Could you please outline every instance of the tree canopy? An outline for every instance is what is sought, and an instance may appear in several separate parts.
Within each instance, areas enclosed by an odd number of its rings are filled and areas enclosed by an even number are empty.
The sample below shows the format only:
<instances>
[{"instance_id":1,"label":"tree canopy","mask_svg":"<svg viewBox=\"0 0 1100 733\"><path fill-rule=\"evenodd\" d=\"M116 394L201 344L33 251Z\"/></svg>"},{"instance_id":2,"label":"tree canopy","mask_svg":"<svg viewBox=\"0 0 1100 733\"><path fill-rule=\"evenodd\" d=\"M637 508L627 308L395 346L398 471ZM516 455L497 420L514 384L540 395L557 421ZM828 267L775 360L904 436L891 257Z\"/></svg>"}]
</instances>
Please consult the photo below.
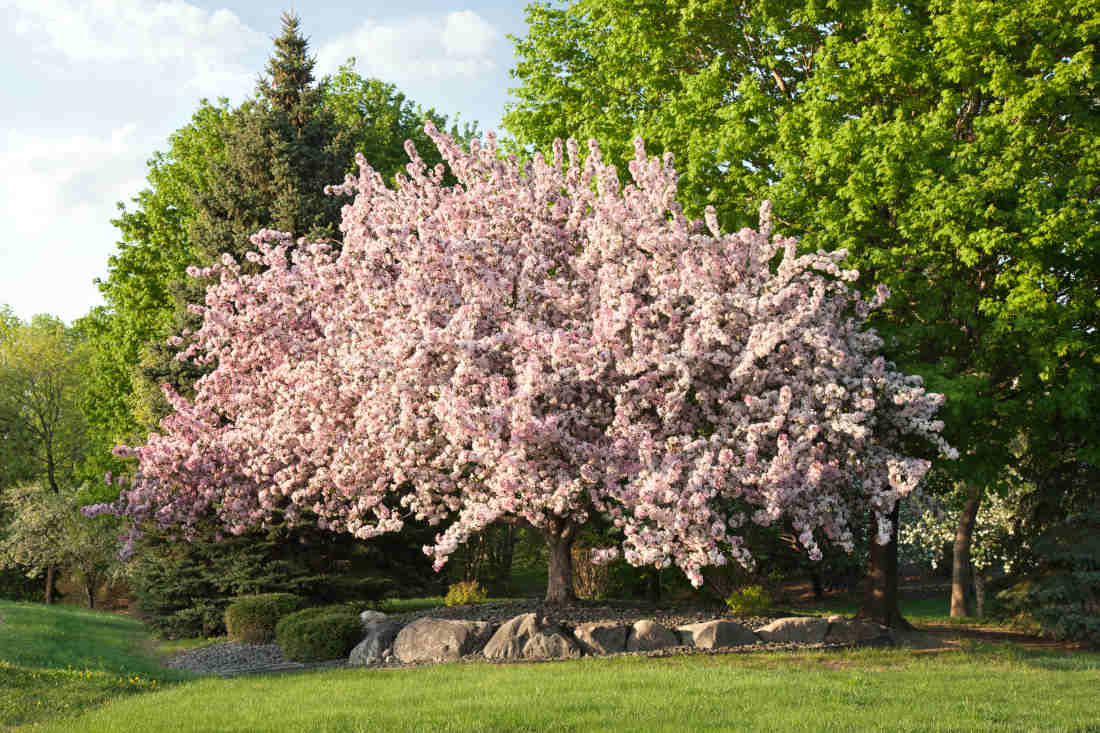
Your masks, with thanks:
<instances>
[{"instance_id":1,"label":"tree canopy","mask_svg":"<svg viewBox=\"0 0 1100 733\"><path fill-rule=\"evenodd\" d=\"M116 444L138 441L170 409L160 396L159 383L167 381L185 393L203 370L174 359L175 351L163 343L170 334L197 324L186 315L186 304L201 299L204 284L192 283L185 273L189 265L207 266L228 250L240 257L249 247L248 236L259 228L272 227L313 238L335 238L343 202L322 192L353 169L356 151L372 155L389 181L401 169L405 139L427 141L420 124L427 117L442 127L447 121L432 110L422 110L391 85L356 75L349 64L318 82L297 17L287 13L265 75L259 79L254 96L235 108L224 98L214 103L203 100L189 123L171 135L167 151L154 153L148 164L147 188L128 204L119 203L120 215L113 222L122 234L117 253L109 259L108 276L98 283L108 305L92 312L78 324L94 345L91 396L87 406L97 450L88 475L121 468L106 452ZM461 135L472 135L474 127L468 125Z\"/></svg>"},{"instance_id":2,"label":"tree canopy","mask_svg":"<svg viewBox=\"0 0 1100 733\"><path fill-rule=\"evenodd\" d=\"M737 527L789 519L812 556L823 539L851 548L850 518L869 508L878 516L880 542L888 541L893 505L919 482L935 452L954 455L933 415L943 400L881 357L879 337L862 324L888 293L867 300L847 286L858 274L840 267L845 252L797 255L794 240L772 235L770 209L763 207L760 231L721 234L713 208L702 222L682 216L671 159L646 158L640 139L630 169L634 182L624 188L594 143L583 162L576 142L556 143L551 164L538 155L529 167L499 160L494 140L467 153L429 124L427 129L459 183L445 186L443 165L430 169L410 144L409 175L394 192L360 157L361 173L338 189L357 197L345 210L340 247L323 240L291 248L292 235L265 230L254 235L248 268L226 253L220 264L191 274L217 280L193 309L204 320L197 332L173 338L188 359L215 367L198 381L193 402L165 388L174 411L144 445L127 452L140 460L133 485L110 510L162 525L190 525L214 514L236 534L262 523L310 523L367 538L398 530L409 517L449 523L428 551L440 567L457 546L495 521L522 521L542 531L550 548L549 601L572 598L569 549L578 529L597 513L622 530L622 554L632 565L679 566L696 585L705 566L752 559Z\"/></svg>"}]
</instances>

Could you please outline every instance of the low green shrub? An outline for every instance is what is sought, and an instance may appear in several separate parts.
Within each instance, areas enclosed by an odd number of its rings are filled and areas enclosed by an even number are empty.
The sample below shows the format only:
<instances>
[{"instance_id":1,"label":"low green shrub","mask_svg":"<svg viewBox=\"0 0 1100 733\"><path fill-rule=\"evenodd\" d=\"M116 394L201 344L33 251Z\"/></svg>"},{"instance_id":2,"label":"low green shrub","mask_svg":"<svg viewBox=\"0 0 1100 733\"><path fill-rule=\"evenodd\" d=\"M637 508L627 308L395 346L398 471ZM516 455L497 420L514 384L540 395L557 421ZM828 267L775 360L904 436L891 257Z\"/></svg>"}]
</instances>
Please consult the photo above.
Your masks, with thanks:
<instances>
[{"instance_id":1,"label":"low green shrub","mask_svg":"<svg viewBox=\"0 0 1100 733\"><path fill-rule=\"evenodd\" d=\"M725 602L732 613L746 616L758 615L768 612L772 606L772 599L768 591L760 585L743 586L729 595Z\"/></svg>"},{"instance_id":2,"label":"low green shrub","mask_svg":"<svg viewBox=\"0 0 1100 733\"><path fill-rule=\"evenodd\" d=\"M275 626L281 618L301 608L304 601L300 596L289 593L269 593L240 596L227 607L224 618L225 625L229 638L234 641L256 644L265 644L275 640Z\"/></svg>"},{"instance_id":3,"label":"low green shrub","mask_svg":"<svg viewBox=\"0 0 1100 733\"><path fill-rule=\"evenodd\" d=\"M340 605L309 608L286 615L275 625L276 640L287 660L300 662L319 661L346 657L363 636L360 618L350 606Z\"/></svg>"},{"instance_id":4,"label":"low green shrub","mask_svg":"<svg viewBox=\"0 0 1100 733\"><path fill-rule=\"evenodd\" d=\"M461 581L450 586L444 600L445 605L449 607L451 606L475 604L484 601L487 597L487 591L476 581Z\"/></svg>"}]
</instances>

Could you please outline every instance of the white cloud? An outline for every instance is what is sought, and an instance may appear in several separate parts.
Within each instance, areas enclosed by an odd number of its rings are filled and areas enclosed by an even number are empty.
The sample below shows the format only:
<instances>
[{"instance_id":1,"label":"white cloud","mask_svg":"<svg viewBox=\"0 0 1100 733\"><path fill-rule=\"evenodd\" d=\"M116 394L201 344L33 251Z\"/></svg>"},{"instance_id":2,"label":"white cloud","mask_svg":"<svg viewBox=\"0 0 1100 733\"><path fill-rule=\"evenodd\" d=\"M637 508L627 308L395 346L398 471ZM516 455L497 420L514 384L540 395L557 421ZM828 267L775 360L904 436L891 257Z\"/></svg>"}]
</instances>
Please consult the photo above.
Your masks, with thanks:
<instances>
[{"instance_id":1,"label":"white cloud","mask_svg":"<svg viewBox=\"0 0 1100 733\"><path fill-rule=\"evenodd\" d=\"M50 312L69 320L85 313L89 304L100 300L91 279L105 274L107 259L119 235L108 220L117 213L115 203L133 197L144 185L145 160L155 141L139 136L137 126L128 124L99 137L90 135L47 136L9 130L0 141L0 205L7 233L0 243L0 303L15 304L23 317L39 312Z\"/></svg>"},{"instance_id":2,"label":"white cloud","mask_svg":"<svg viewBox=\"0 0 1100 733\"><path fill-rule=\"evenodd\" d=\"M142 65L183 77L184 83L201 91L213 93L223 87L228 76L235 86L250 79L253 57L269 45L266 36L244 24L237 15L226 9L210 11L180 0L9 0L7 4L15 13L14 31L34 44L36 54L52 61L60 58L75 64Z\"/></svg>"},{"instance_id":3,"label":"white cloud","mask_svg":"<svg viewBox=\"0 0 1100 733\"><path fill-rule=\"evenodd\" d=\"M452 11L443 19L421 16L380 23L369 19L353 31L322 44L317 53L317 68L321 74L330 73L350 57L356 57L358 71L365 75L397 83L415 80L437 80L461 77L474 77L493 72L497 67L495 56L501 33L473 10Z\"/></svg>"},{"instance_id":4,"label":"white cloud","mask_svg":"<svg viewBox=\"0 0 1100 733\"><path fill-rule=\"evenodd\" d=\"M448 14L442 33L442 44L447 54L453 57L474 58L488 56L494 43L500 36L496 29L473 11L463 10Z\"/></svg>"}]
</instances>

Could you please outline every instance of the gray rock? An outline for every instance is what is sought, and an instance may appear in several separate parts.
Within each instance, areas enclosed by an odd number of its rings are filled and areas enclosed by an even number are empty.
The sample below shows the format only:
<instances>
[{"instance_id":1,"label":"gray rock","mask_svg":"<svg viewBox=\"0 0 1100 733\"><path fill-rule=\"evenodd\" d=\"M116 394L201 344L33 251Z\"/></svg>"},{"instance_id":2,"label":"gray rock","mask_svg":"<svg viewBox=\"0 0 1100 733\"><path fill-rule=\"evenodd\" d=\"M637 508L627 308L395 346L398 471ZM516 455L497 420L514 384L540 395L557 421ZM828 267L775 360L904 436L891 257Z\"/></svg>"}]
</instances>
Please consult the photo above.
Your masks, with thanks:
<instances>
[{"instance_id":1,"label":"gray rock","mask_svg":"<svg viewBox=\"0 0 1100 733\"><path fill-rule=\"evenodd\" d=\"M682 644L691 645L701 649L711 649L754 644L759 642L759 638L749 629L735 622L719 620L715 620L682 626L677 628Z\"/></svg>"},{"instance_id":2,"label":"gray rock","mask_svg":"<svg viewBox=\"0 0 1100 733\"><path fill-rule=\"evenodd\" d=\"M678 634L651 620L639 620L634 624L628 637L626 647L626 651L648 651L681 645L681 640Z\"/></svg>"},{"instance_id":3,"label":"gray rock","mask_svg":"<svg viewBox=\"0 0 1100 733\"><path fill-rule=\"evenodd\" d=\"M592 655L610 654L624 651L630 626L623 624L592 622L582 624L574 630L574 636L585 653Z\"/></svg>"},{"instance_id":4,"label":"gray rock","mask_svg":"<svg viewBox=\"0 0 1100 733\"><path fill-rule=\"evenodd\" d=\"M828 620L818 617L790 617L778 619L763 627L756 630L756 635L765 642L784 643L817 644L823 643L830 625Z\"/></svg>"},{"instance_id":5,"label":"gray rock","mask_svg":"<svg viewBox=\"0 0 1100 733\"><path fill-rule=\"evenodd\" d=\"M483 649L483 653L486 658L495 660L516 659L553 659L579 657L582 652L574 641L555 625L541 623L535 612L514 617L499 628Z\"/></svg>"},{"instance_id":6,"label":"gray rock","mask_svg":"<svg viewBox=\"0 0 1100 733\"><path fill-rule=\"evenodd\" d=\"M365 638L350 652L348 664L354 666L364 666L381 662L392 648L394 641L402 627L400 622L392 620L383 620L373 622L364 628Z\"/></svg>"},{"instance_id":7,"label":"gray rock","mask_svg":"<svg viewBox=\"0 0 1100 733\"><path fill-rule=\"evenodd\" d=\"M401 629L393 643L393 654L402 662L408 663L423 662L454 661L465 655L479 651L494 630L491 624L483 622L440 619L427 617L419 619Z\"/></svg>"},{"instance_id":8,"label":"gray rock","mask_svg":"<svg viewBox=\"0 0 1100 733\"><path fill-rule=\"evenodd\" d=\"M888 644L894 644L894 638L889 628L876 623L845 619L841 617L830 617L830 626L824 640L827 644L861 645Z\"/></svg>"},{"instance_id":9,"label":"gray rock","mask_svg":"<svg viewBox=\"0 0 1100 733\"><path fill-rule=\"evenodd\" d=\"M361 624L365 633L369 626L387 619L387 615L384 613L372 610L365 610L360 615Z\"/></svg>"}]
</instances>

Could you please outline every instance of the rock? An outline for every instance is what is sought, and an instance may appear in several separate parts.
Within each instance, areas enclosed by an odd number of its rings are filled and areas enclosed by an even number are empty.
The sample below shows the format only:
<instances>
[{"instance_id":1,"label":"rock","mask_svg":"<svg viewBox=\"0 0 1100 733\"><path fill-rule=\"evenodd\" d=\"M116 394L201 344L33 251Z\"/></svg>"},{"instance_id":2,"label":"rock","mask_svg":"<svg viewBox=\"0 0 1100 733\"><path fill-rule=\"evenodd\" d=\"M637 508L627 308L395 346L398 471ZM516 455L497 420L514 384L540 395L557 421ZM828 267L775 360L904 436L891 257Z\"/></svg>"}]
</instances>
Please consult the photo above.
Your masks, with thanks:
<instances>
[{"instance_id":1,"label":"rock","mask_svg":"<svg viewBox=\"0 0 1100 733\"><path fill-rule=\"evenodd\" d=\"M735 622L719 620L715 620L682 626L677 628L682 644L691 645L701 649L710 649L746 645L758 643L760 639L749 629Z\"/></svg>"},{"instance_id":2,"label":"rock","mask_svg":"<svg viewBox=\"0 0 1100 733\"><path fill-rule=\"evenodd\" d=\"M494 630L491 624L483 622L440 619L427 617L419 619L401 629L393 643L393 654L404 663L425 662L454 661L465 655L479 651Z\"/></svg>"},{"instance_id":3,"label":"rock","mask_svg":"<svg viewBox=\"0 0 1100 733\"><path fill-rule=\"evenodd\" d=\"M360 615L361 624L365 632L367 631L368 627L386 619L388 616L384 613L372 610L365 610Z\"/></svg>"},{"instance_id":4,"label":"rock","mask_svg":"<svg viewBox=\"0 0 1100 733\"><path fill-rule=\"evenodd\" d=\"M610 654L624 651L630 627L624 624L592 622L579 625L574 631L574 636L585 653L592 655Z\"/></svg>"},{"instance_id":5,"label":"rock","mask_svg":"<svg viewBox=\"0 0 1100 733\"><path fill-rule=\"evenodd\" d=\"M639 620L634 624L628 637L626 647L626 651L649 651L682 645L679 635L661 625L649 620Z\"/></svg>"},{"instance_id":6,"label":"rock","mask_svg":"<svg viewBox=\"0 0 1100 733\"><path fill-rule=\"evenodd\" d=\"M876 623L856 620L849 620L842 617L830 617L830 626L824 640L827 644L859 645L894 644L894 639L892 633L889 628Z\"/></svg>"},{"instance_id":7,"label":"rock","mask_svg":"<svg viewBox=\"0 0 1100 733\"><path fill-rule=\"evenodd\" d=\"M554 659L579 657L582 652L574 641L556 626L542 623L535 613L528 613L513 618L502 625L483 648L485 658L498 660L513 659Z\"/></svg>"},{"instance_id":8,"label":"rock","mask_svg":"<svg viewBox=\"0 0 1100 733\"><path fill-rule=\"evenodd\" d=\"M790 617L776 620L761 628L756 630L756 635L765 642L782 643L817 644L823 643L830 625L828 620L818 617Z\"/></svg>"},{"instance_id":9,"label":"rock","mask_svg":"<svg viewBox=\"0 0 1100 733\"><path fill-rule=\"evenodd\" d=\"M364 628L365 638L350 652L348 664L354 666L364 666L381 662L390 655L391 649L398 634L402 627L400 622L393 620L379 620L371 623Z\"/></svg>"}]
</instances>

